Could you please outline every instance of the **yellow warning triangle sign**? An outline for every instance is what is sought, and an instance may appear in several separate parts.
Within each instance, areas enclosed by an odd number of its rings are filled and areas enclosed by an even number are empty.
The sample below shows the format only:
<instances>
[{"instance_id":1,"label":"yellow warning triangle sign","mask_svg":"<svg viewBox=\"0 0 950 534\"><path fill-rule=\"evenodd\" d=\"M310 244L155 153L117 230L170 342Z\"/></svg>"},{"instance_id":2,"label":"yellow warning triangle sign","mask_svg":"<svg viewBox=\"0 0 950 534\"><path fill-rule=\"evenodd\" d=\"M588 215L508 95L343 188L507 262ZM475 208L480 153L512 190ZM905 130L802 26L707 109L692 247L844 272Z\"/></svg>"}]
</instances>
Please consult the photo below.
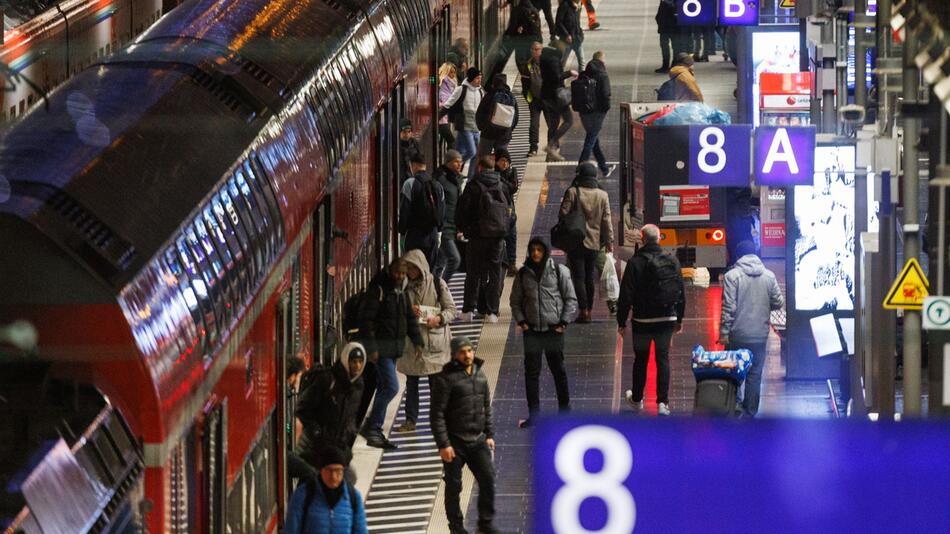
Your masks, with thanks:
<instances>
[{"instance_id":1,"label":"yellow warning triangle sign","mask_svg":"<svg viewBox=\"0 0 950 534\"><path fill-rule=\"evenodd\" d=\"M796 7L796 0L781 0L779 7L785 9L791 9Z\"/></svg>"},{"instance_id":2,"label":"yellow warning triangle sign","mask_svg":"<svg viewBox=\"0 0 950 534\"><path fill-rule=\"evenodd\" d=\"M928 296L929 284L916 258L910 258L888 292L883 304L884 309L921 310L924 298Z\"/></svg>"}]
</instances>

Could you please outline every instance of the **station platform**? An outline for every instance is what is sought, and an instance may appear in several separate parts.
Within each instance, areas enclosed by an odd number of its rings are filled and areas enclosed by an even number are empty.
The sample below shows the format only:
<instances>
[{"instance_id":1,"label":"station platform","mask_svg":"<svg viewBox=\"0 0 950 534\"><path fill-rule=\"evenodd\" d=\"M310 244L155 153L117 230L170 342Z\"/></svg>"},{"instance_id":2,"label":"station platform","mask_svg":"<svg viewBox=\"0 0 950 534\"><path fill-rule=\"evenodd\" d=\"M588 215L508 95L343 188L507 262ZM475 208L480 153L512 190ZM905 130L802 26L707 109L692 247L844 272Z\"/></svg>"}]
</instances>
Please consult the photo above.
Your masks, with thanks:
<instances>
[{"instance_id":1,"label":"station platform","mask_svg":"<svg viewBox=\"0 0 950 534\"><path fill-rule=\"evenodd\" d=\"M518 421L528 416L524 390L522 335L512 322L507 302L512 278L506 278L498 324L454 322L454 334L465 334L477 341L477 356L485 361L490 382L496 430L496 526L502 532L532 532L531 462L532 430L518 428ZM367 496L367 514L371 533L448 533L442 499L441 464L427 425L428 391L423 381L423 417L415 434L388 433L401 448L383 453L358 440L355 452L358 486ZM656 0L595 0L600 30L585 33L584 50L588 60L596 50L604 50L615 106L624 101L655 101L655 90L668 78L652 71L661 64L655 22ZM625 339L618 337L615 319L609 312L598 287L592 323L570 325L565 335L565 355L573 412L631 413L622 400L623 391L631 386L633 355L629 333ZM521 100L522 117L509 150L524 180L517 200L519 264L524 260L526 244L532 235L550 236L564 191L570 186L585 133L575 114L574 126L560 144L566 162L545 163L543 153L527 160L527 108ZM674 417L689 417L692 413L695 384L689 358L696 343L712 349L718 337L721 288L715 279L708 288L687 285L687 307L683 333L674 337L670 359L671 366L670 407ZM786 381L779 336L772 333L763 380L760 417L832 418L832 401L825 381ZM695 64L696 75L707 103L735 115L736 68L721 56L710 56L710 62ZM609 163L616 166L619 155L620 114L611 110L599 139ZM468 530L475 533L477 487L466 469L462 499ZM551 374L544 368L541 377L542 411L553 415L557 408ZM656 417L655 364L650 361L643 417ZM619 218L619 172L613 172L603 183L611 198L615 229ZM507 71L515 93L521 101L520 81L511 59ZM397 427L404 419L402 405L392 409L386 427ZM767 266L775 272L784 288L784 261L768 261ZM453 296L461 303L461 274L452 283ZM634 249L619 247L614 255L626 261ZM582 12L581 23L586 27L586 17ZM540 139L545 139L544 120Z\"/></svg>"}]
</instances>

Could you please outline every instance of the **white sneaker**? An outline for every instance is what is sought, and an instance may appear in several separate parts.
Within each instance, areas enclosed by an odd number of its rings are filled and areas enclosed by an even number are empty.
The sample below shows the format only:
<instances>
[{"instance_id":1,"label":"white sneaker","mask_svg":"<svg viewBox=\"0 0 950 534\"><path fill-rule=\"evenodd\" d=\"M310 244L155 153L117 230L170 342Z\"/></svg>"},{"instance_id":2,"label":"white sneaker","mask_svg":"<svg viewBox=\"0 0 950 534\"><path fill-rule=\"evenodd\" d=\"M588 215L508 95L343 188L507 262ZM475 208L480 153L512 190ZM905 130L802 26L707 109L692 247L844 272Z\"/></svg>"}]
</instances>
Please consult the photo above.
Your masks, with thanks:
<instances>
[{"instance_id":1,"label":"white sneaker","mask_svg":"<svg viewBox=\"0 0 950 534\"><path fill-rule=\"evenodd\" d=\"M669 407L667 403L658 403L658 409L657 411L658 415L663 416L669 416L671 413Z\"/></svg>"},{"instance_id":2,"label":"white sneaker","mask_svg":"<svg viewBox=\"0 0 950 534\"><path fill-rule=\"evenodd\" d=\"M625 390L625 399L629 406L630 405L634 412L638 412L642 410L644 406L644 401L642 400L638 401L634 401L633 398L632 390Z\"/></svg>"},{"instance_id":3,"label":"white sneaker","mask_svg":"<svg viewBox=\"0 0 950 534\"><path fill-rule=\"evenodd\" d=\"M460 320L463 322L471 322L473 318L473 313L471 312L463 312L460 316Z\"/></svg>"},{"instance_id":4,"label":"white sneaker","mask_svg":"<svg viewBox=\"0 0 950 534\"><path fill-rule=\"evenodd\" d=\"M493 323L493 324L498 322L498 318L496 314L492 313L488 314L486 318L489 323Z\"/></svg>"}]
</instances>

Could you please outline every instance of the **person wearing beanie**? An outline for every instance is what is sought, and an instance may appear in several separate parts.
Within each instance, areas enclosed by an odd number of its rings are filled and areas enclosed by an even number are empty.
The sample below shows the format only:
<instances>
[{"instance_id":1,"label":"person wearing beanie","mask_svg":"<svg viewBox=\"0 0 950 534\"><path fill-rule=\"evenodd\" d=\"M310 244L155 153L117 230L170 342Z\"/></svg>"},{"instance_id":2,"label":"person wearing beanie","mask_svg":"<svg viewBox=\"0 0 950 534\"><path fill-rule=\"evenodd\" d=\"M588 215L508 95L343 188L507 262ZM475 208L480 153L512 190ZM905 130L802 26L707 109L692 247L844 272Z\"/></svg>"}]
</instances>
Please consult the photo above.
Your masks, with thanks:
<instances>
[{"instance_id":1,"label":"person wearing beanie","mask_svg":"<svg viewBox=\"0 0 950 534\"><path fill-rule=\"evenodd\" d=\"M540 412L539 380L542 354L547 358L548 366L554 379L559 409L562 413L571 409L567 375L564 365L564 335L568 324L573 321L577 312L577 301L570 271L562 265L558 265L550 256L550 248L546 241L539 237L533 237L529 242L525 263L515 276L510 297L512 317L521 330L524 344L525 390L529 413L528 418L519 422L521 428L532 426Z\"/></svg>"},{"instance_id":2,"label":"person wearing beanie","mask_svg":"<svg viewBox=\"0 0 950 534\"><path fill-rule=\"evenodd\" d=\"M495 448L491 401L487 377L483 371L484 362L476 357L471 341L464 337L456 337L451 340L452 360L443 367L442 371L433 377L430 416L432 432L442 460L445 484L444 499L445 511L451 534L466 532L459 498L462 487L462 468L467 464L479 486L477 506L478 514L478 533L494 534L498 532L494 525L495 470L491 453Z\"/></svg>"},{"instance_id":3,"label":"person wearing beanie","mask_svg":"<svg viewBox=\"0 0 950 534\"><path fill-rule=\"evenodd\" d=\"M327 447L321 450L318 476L302 481L292 495L283 532L290 534L338 533L369 534L363 500L359 491L345 479L345 471L349 462L346 453L335 447Z\"/></svg>"},{"instance_id":4,"label":"person wearing beanie","mask_svg":"<svg viewBox=\"0 0 950 534\"><path fill-rule=\"evenodd\" d=\"M484 96L484 91L481 86L481 71L475 67L471 67L467 70L465 79L441 105L440 114L447 114L450 122L454 124L457 135L455 149L462 154L463 162L469 164L467 175L470 179L475 173L475 161L480 134L476 119L476 113Z\"/></svg>"},{"instance_id":5,"label":"person wearing beanie","mask_svg":"<svg viewBox=\"0 0 950 534\"><path fill-rule=\"evenodd\" d=\"M782 308L784 300L780 287L773 272L766 268L756 253L754 242L746 240L737 244L735 256L739 258L723 278L721 303L720 342L729 350L744 348L752 351L752 363L746 378L743 398L741 402L743 415L753 417L758 412L762 373L766 357L766 348L770 330L770 312Z\"/></svg>"},{"instance_id":6,"label":"person wearing beanie","mask_svg":"<svg viewBox=\"0 0 950 534\"><path fill-rule=\"evenodd\" d=\"M593 164L585 161L578 166L577 175L571 187L564 194L560 209L560 216L564 217L574 209L578 209L583 213L586 223L586 233L584 241L578 249L566 251L569 266L580 311L577 322L582 323L591 323L595 284L596 260L602 246L608 252L612 252L614 238L608 193L601 188L597 178L597 169Z\"/></svg>"},{"instance_id":7,"label":"person wearing beanie","mask_svg":"<svg viewBox=\"0 0 950 534\"><path fill-rule=\"evenodd\" d=\"M402 159L402 166L400 170L400 174L401 184L413 175L411 162L413 158L418 158L423 157L423 152L420 143L413 135L413 127L412 122L407 118L400 120L399 140L400 138L400 148Z\"/></svg>"},{"instance_id":8,"label":"person wearing beanie","mask_svg":"<svg viewBox=\"0 0 950 534\"><path fill-rule=\"evenodd\" d=\"M694 60L691 54L685 53L681 53L676 55L673 65L669 71L669 78L674 81L675 87L674 92L676 101L690 101L703 102L704 100L702 92L698 85L694 72Z\"/></svg>"},{"instance_id":9,"label":"person wearing beanie","mask_svg":"<svg viewBox=\"0 0 950 534\"><path fill-rule=\"evenodd\" d=\"M462 189L463 179L461 172L463 161L462 155L453 148L445 152L444 163L434 172L434 178L442 188L444 199L444 211L440 245L440 252L434 274L448 283L461 264L461 257L458 247L457 238L458 230L455 222L456 210Z\"/></svg>"},{"instance_id":10,"label":"person wearing beanie","mask_svg":"<svg viewBox=\"0 0 950 534\"><path fill-rule=\"evenodd\" d=\"M478 146L478 152L479 156L491 153L500 149L506 149L511 139L514 128L517 126L519 117L518 105L507 83L507 77L503 72L492 77L489 91L481 102L476 113L476 123L480 131L480 140Z\"/></svg>"},{"instance_id":11,"label":"person wearing beanie","mask_svg":"<svg viewBox=\"0 0 950 534\"><path fill-rule=\"evenodd\" d=\"M511 163L511 158L507 149L499 149L495 151L495 169L498 173L505 190L509 205L510 217L508 232L505 237L506 261L508 276L513 276L516 270L515 264L516 260L517 234L517 217L515 209L514 198L520 185L517 169Z\"/></svg>"}]
</instances>

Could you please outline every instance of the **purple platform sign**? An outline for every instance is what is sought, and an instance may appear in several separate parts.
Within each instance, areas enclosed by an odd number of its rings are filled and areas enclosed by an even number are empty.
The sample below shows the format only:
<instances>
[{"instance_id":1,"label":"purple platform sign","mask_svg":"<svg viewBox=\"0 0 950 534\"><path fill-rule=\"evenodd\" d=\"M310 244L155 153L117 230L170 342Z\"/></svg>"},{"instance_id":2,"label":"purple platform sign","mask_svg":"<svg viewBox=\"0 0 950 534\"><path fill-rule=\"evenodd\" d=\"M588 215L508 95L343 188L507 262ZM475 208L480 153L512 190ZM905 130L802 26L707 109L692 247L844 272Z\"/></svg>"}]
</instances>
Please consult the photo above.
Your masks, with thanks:
<instances>
[{"instance_id":1,"label":"purple platform sign","mask_svg":"<svg viewBox=\"0 0 950 534\"><path fill-rule=\"evenodd\" d=\"M757 185L781 186L813 185L814 153L816 138L816 131L814 127L784 127L760 126L755 133L755 177Z\"/></svg>"},{"instance_id":2,"label":"purple platform sign","mask_svg":"<svg viewBox=\"0 0 950 534\"><path fill-rule=\"evenodd\" d=\"M765 533L842 532L880 533L909 532L946 532L950 520L950 458L950 426L942 422L905 421L900 424L851 420L720 420L697 418L640 418L597 416L554 417L541 421L534 431L533 461L534 487L534 532L539 534L628 533Z\"/></svg>"},{"instance_id":3,"label":"purple platform sign","mask_svg":"<svg viewBox=\"0 0 950 534\"><path fill-rule=\"evenodd\" d=\"M718 0L677 0L677 20L679 25L684 26L696 25L703 26L715 26L717 23L716 13Z\"/></svg>"},{"instance_id":4,"label":"purple platform sign","mask_svg":"<svg viewBox=\"0 0 950 534\"><path fill-rule=\"evenodd\" d=\"M751 139L751 125L694 125L689 127L689 184L695 185L748 187L751 165L750 143Z\"/></svg>"},{"instance_id":5,"label":"purple platform sign","mask_svg":"<svg viewBox=\"0 0 950 534\"><path fill-rule=\"evenodd\" d=\"M742 25L753 26L758 24L759 16L759 0L719 0L719 16L721 25Z\"/></svg>"}]
</instances>

